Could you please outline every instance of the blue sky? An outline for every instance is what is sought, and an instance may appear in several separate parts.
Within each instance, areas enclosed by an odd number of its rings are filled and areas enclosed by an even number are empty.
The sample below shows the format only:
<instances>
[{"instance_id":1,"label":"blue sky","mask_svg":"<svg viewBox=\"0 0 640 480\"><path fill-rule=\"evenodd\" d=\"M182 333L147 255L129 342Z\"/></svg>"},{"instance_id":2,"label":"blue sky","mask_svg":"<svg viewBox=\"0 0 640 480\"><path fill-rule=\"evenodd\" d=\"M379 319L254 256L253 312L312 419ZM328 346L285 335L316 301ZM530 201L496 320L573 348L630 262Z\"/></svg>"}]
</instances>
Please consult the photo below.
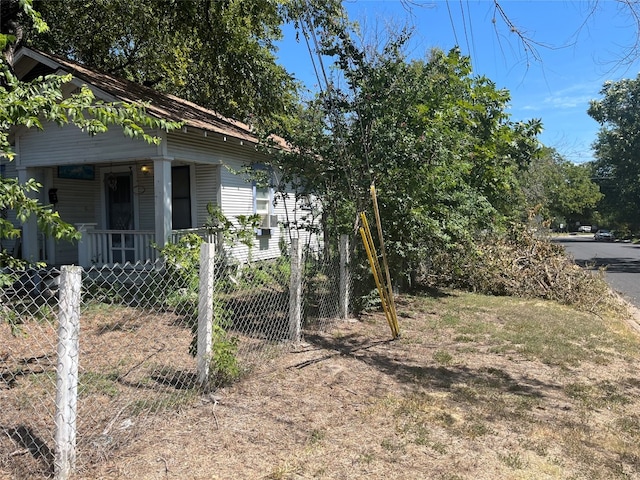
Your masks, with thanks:
<instances>
[{"instance_id":1,"label":"blue sky","mask_svg":"<svg viewBox=\"0 0 640 480\"><path fill-rule=\"evenodd\" d=\"M416 29L407 50L409 58L423 58L434 46L446 50L458 45L464 54L471 57L475 74L488 76L498 87L510 90L512 120L542 119L544 131L540 138L544 144L555 148L566 158L577 163L592 160L591 146L600 126L586 114L590 99L596 99L605 81L637 77L640 62L626 63L621 60L636 40L636 28L628 13L619 2L612 0L582 1L525 1L503 0L499 3L507 16L525 35L536 43L534 52L527 52L518 37L506 26L490 0L415 0L407 3L396 0L349 0L344 2L351 19L358 21L369 39L374 32L383 32L386 26L411 25ZM280 62L312 91L318 85L305 42L296 42L293 29L287 29L279 53Z\"/></svg>"}]
</instances>

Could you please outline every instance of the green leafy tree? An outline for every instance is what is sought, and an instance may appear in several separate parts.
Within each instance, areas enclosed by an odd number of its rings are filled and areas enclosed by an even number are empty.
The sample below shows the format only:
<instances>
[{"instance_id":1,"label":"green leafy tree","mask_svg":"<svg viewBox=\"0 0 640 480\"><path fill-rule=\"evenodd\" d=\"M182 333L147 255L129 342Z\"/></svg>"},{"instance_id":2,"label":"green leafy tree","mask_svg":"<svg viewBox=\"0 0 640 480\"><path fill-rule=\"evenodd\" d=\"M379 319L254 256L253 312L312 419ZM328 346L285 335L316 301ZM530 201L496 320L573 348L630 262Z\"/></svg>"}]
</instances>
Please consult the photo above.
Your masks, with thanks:
<instances>
[{"instance_id":1,"label":"green leafy tree","mask_svg":"<svg viewBox=\"0 0 640 480\"><path fill-rule=\"evenodd\" d=\"M47 121L61 126L71 124L92 135L104 132L111 126L120 127L126 136L156 143L161 139L147 133L145 129L174 129L178 124L151 117L146 114L143 105L124 103L107 103L97 100L89 88L84 88L68 97L62 95L62 86L71 80L71 75L63 76L52 75L37 78L29 82L20 81L12 72L11 63L14 43L20 36L20 23L29 18L38 30L44 32L48 28L33 8L31 0L20 0L20 2L9 2L20 8L13 8L13 22L3 18L2 26L7 29L0 34L0 44L4 46L4 55L0 61L0 156L12 160L15 154L10 139L11 130L18 126L41 129ZM41 230L57 239L78 239L77 231L48 206L40 204L30 196L42 186L32 179L23 184L14 179L0 177L0 209L14 210L19 221L24 222L34 215ZM6 219L0 217L0 239L17 238L21 231ZM3 250L0 254L0 265L18 266L21 262Z\"/></svg>"},{"instance_id":2,"label":"green leafy tree","mask_svg":"<svg viewBox=\"0 0 640 480\"><path fill-rule=\"evenodd\" d=\"M171 93L228 116L256 123L288 115L292 112L296 101L296 85L292 76L277 62L275 42L282 37L281 26L288 18L288 8L297 2L260 0L101 0L88 2L72 1L63 2L43 0L34 3L52 29L46 34L27 39L32 45L52 53L67 56L92 67L120 76L163 92Z\"/></svg>"},{"instance_id":3,"label":"green leafy tree","mask_svg":"<svg viewBox=\"0 0 640 480\"><path fill-rule=\"evenodd\" d=\"M589 115L601 125L597 138L593 145L596 159L593 163L594 180L599 184L604 197L599 207L605 215L619 225L628 224L637 231L640 227L640 160L638 156L640 149L640 75L633 79L625 79L615 82L606 82L600 92L603 98L591 101L588 111Z\"/></svg>"},{"instance_id":4,"label":"green leafy tree","mask_svg":"<svg viewBox=\"0 0 640 480\"><path fill-rule=\"evenodd\" d=\"M408 61L401 51L410 33L401 32L380 49L362 48L357 45L348 26L333 23L322 35L322 54L334 58L339 77L300 113L299 123L287 132L296 148L281 155L280 166L297 188L317 194L323 202L325 230L332 237L341 232L354 232L359 211L370 210L369 186L376 185L391 264L397 281L410 278L436 250L472 247L475 233L516 215L520 194L516 173L527 165L538 146L536 136L540 129L539 121L511 122L506 111L509 93L498 89L488 78L472 76L470 61L456 49L446 53L435 49L426 60Z\"/></svg>"},{"instance_id":5,"label":"green leafy tree","mask_svg":"<svg viewBox=\"0 0 640 480\"><path fill-rule=\"evenodd\" d=\"M591 166L587 164L574 164L564 158L553 148L544 147L532 161L528 168L521 173L520 180L525 197L528 213L540 216L543 221L556 229L560 224L572 226L578 223L585 224L598 223L594 217L597 204L603 198L598 185L591 180Z\"/></svg>"}]
</instances>

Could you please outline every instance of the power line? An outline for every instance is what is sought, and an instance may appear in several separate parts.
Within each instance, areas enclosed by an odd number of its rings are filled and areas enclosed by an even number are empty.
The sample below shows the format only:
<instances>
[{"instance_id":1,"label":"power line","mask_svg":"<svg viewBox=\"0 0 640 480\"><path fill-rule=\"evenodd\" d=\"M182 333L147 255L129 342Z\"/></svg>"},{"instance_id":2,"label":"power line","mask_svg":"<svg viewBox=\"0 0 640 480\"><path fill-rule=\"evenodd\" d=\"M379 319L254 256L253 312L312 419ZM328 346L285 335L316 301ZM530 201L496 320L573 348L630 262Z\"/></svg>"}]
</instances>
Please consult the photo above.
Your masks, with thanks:
<instances>
[{"instance_id":1,"label":"power line","mask_svg":"<svg viewBox=\"0 0 640 480\"><path fill-rule=\"evenodd\" d=\"M305 7L306 21L309 25L310 34L312 38L320 67L323 78L325 82L326 90L329 92L330 86L320 51L319 46L315 32L315 27L310 12L309 2L305 0ZM317 70L313 55L309 44L307 34L304 28L304 22L300 22L310 55L316 76L319 83L320 90L322 90L321 80Z\"/></svg>"},{"instance_id":2,"label":"power line","mask_svg":"<svg viewBox=\"0 0 640 480\"><path fill-rule=\"evenodd\" d=\"M467 51L470 56L471 52L468 35L467 33L466 20L464 12L464 7L462 1L463 0L459 0L460 8L462 17L463 27L465 38L466 43Z\"/></svg>"},{"instance_id":3,"label":"power line","mask_svg":"<svg viewBox=\"0 0 640 480\"><path fill-rule=\"evenodd\" d=\"M473 59L477 58L476 55L475 46L475 42L473 30L473 23L471 17L471 10L469 4L469 0L466 1L467 6L467 10L469 21L469 27L471 38L471 42L473 57Z\"/></svg>"},{"instance_id":4,"label":"power line","mask_svg":"<svg viewBox=\"0 0 640 480\"><path fill-rule=\"evenodd\" d=\"M454 36L455 42L458 47L460 44L458 40L455 26L449 3L449 0L446 0L446 4L449 17Z\"/></svg>"}]
</instances>

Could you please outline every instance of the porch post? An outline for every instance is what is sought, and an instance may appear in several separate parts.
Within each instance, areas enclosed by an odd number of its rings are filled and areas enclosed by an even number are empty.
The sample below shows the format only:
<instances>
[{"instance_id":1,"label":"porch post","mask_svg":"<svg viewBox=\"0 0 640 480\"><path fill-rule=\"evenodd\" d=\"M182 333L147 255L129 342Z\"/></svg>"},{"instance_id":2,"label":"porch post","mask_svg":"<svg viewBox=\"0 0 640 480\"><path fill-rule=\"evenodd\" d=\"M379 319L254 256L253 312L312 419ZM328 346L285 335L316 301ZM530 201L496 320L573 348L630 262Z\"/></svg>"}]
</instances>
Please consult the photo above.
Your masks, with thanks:
<instances>
[{"instance_id":1,"label":"porch post","mask_svg":"<svg viewBox=\"0 0 640 480\"><path fill-rule=\"evenodd\" d=\"M78 243L78 264L86 269L92 266L92 256L96 253L92 247L95 242L90 242L89 233L95 229L96 223L83 223L81 224L75 224L76 228L81 235L81 237ZM107 259L95 258L96 263L102 262L106 264Z\"/></svg>"},{"instance_id":2,"label":"porch post","mask_svg":"<svg viewBox=\"0 0 640 480\"><path fill-rule=\"evenodd\" d=\"M55 240L52 236L48 236L43 243L43 258L41 259L52 265L56 264ZM43 200L43 204L51 204L48 193L50 188L53 186L53 168L45 168L43 174L44 174L42 194ZM58 211L54 203L52 207L54 211Z\"/></svg>"},{"instance_id":3,"label":"porch post","mask_svg":"<svg viewBox=\"0 0 640 480\"><path fill-rule=\"evenodd\" d=\"M38 230L35 215L31 215L22 225L22 234L21 238L22 258L30 262L40 261L38 243ZM37 169L32 168L18 167L18 179L20 184L24 184L31 178L36 178ZM32 198L39 198L39 192L29 192L28 196Z\"/></svg>"},{"instance_id":4,"label":"porch post","mask_svg":"<svg viewBox=\"0 0 640 480\"><path fill-rule=\"evenodd\" d=\"M172 228L171 180L171 160L163 158L158 159L154 159L154 186L155 208L155 241L159 247L163 247L166 243L170 236Z\"/></svg>"}]
</instances>

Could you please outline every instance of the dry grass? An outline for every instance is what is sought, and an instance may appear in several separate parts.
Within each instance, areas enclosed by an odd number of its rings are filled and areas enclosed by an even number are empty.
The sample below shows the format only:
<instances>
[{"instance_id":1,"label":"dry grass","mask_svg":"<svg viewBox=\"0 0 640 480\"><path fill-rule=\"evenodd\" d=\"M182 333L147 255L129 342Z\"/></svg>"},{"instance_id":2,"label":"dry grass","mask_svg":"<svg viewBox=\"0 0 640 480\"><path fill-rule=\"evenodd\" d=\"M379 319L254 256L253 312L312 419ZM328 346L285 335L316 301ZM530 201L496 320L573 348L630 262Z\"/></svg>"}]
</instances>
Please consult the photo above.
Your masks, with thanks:
<instances>
[{"instance_id":1,"label":"dry grass","mask_svg":"<svg viewBox=\"0 0 640 480\"><path fill-rule=\"evenodd\" d=\"M398 299L402 338L391 342L384 317L379 313L343 323L330 333L307 333L305 343L266 362L238 383L177 410L163 412L138 425L135 435L101 460L80 470L78 479L389 479L595 479L640 478L640 380L636 377L640 363L638 335L620 319L604 318L549 302L483 296L453 292L435 297L405 297Z\"/></svg>"}]
</instances>

